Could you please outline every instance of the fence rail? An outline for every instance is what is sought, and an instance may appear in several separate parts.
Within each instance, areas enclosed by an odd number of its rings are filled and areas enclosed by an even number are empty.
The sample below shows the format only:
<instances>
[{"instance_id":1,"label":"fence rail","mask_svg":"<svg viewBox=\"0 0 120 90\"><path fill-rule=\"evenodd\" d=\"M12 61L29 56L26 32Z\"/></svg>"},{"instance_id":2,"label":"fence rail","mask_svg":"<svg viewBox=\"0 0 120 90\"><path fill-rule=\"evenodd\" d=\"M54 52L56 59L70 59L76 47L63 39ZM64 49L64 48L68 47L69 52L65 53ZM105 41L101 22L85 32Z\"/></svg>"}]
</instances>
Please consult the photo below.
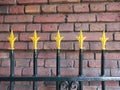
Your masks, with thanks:
<instances>
[{"instance_id":1,"label":"fence rail","mask_svg":"<svg viewBox=\"0 0 120 90\"><path fill-rule=\"evenodd\" d=\"M30 38L32 39L34 48L33 53L33 76L23 77L25 76L18 77L14 75L15 71L14 70L14 43L16 39L16 37L14 37L14 34L12 30L10 36L8 39L10 43L11 48L10 49L10 76L6 77L0 77L0 81L10 81L10 90L14 90L14 82L17 81L33 81L33 90L37 90L37 86L36 82L39 81L55 81L56 83L56 90L61 90L63 88L69 90L76 88L78 90L83 90L83 81L101 81L102 89L102 90L106 90L105 85L105 81L120 81L120 77L111 77L105 76L105 49L106 42L108 39L105 34L105 32L103 32L103 34L101 38L100 38L102 46L101 53L101 76L95 77L89 77L84 75L83 72L83 43L86 37L83 36L82 31L80 31L80 35L77 38L77 39L79 42L79 64L79 71L78 76L66 77L68 76L61 76L60 71L60 44L63 37L61 36L59 30L54 39L56 40L56 49L57 47L56 54L56 76L52 77L45 77L37 76L37 60L38 58L37 43L40 38L36 36L38 35L37 34L35 30L34 32L34 36Z\"/></svg>"}]
</instances>

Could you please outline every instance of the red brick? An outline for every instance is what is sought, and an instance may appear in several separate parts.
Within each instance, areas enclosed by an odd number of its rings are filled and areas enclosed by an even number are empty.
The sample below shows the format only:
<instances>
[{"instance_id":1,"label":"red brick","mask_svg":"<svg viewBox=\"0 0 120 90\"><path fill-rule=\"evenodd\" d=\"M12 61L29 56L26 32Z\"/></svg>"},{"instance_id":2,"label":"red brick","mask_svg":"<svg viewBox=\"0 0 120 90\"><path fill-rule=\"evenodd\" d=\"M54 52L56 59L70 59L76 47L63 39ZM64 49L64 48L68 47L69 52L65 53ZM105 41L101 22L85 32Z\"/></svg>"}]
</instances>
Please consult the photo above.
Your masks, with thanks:
<instances>
[{"instance_id":1,"label":"red brick","mask_svg":"<svg viewBox=\"0 0 120 90\"><path fill-rule=\"evenodd\" d=\"M97 90L97 88L96 87L92 87L88 86L90 87L84 87L84 90Z\"/></svg>"},{"instance_id":2,"label":"red brick","mask_svg":"<svg viewBox=\"0 0 120 90\"><path fill-rule=\"evenodd\" d=\"M115 33L114 37L115 35L115 40L120 40L119 36L120 38L120 33L116 32L118 33Z\"/></svg>"},{"instance_id":3,"label":"red brick","mask_svg":"<svg viewBox=\"0 0 120 90\"><path fill-rule=\"evenodd\" d=\"M45 32L52 32L57 31L57 26L59 25L55 24L42 24L42 31Z\"/></svg>"},{"instance_id":4,"label":"red brick","mask_svg":"<svg viewBox=\"0 0 120 90\"><path fill-rule=\"evenodd\" d=\"M120 69L118 68L114 69L111 69L111 76L120 76Z\"/></svg>"},{"instance_id":5,"label":"red brick","mask_svg":"<svg viewBox=\"0 0 120 90\"><path fill-rule=\"evenodd\" d=\"M1 0L0 3L0 5L12 4L16 4L16 0Z\"/></svg>"},{"instance_id":6,"label":"red brick","mask_svg":"<svg viewBox=\"0 0 120 90\"><path fill-rule=\"evenodd\" d=\"M106 86L119 86L119 82L117 81L107 81L106 84Z\"/></svg>"},{"instance_id":7,"label":"red brick","mask_svg":"<svg viewBox=\"0 0 120 90\"><path fill-rule=\"evenodd\" d=\"M63 24L59 24L58 30L63 31L74 31L74 24L70 23L61 23Z\"/></svg>"},{"instance_id":8,"label":"red brick","mask_svg":"<svg viewBox=\"0 0 120 90\"><path fill-rule=\"evenodd\" d=\"M32 76L33 74L33 68L27 67L23 69L22 75L25 76Z\"/></svg>"},{"instance_id":9,"label":"red brick","mask_svg":"<svg viewBox=\"0 0 120 90\"><path fill-rule=\"evenodd\" d=\"M91 68L101 68L101 61L97 60L90 60L88 66Z\"/></svg>"},{"instance_id":10,"label":"red brick","mask_svg":"<svg viewBox=\"0 0 120 90\"><path fill-rule=\"evenodd\" d=\"M64 50L74 50L74 46L73 42L62 42L61 45L61 49Z\"/></svg>"},{"instance_id":11,"label":"red brick","mask_svg":"<svg viewBox=\"0 0 120 90\"><path fill-rule=\"evenodd\" d=\"M15 16L11 15L7 15L9 16L5 16L5 22L9 23L13 23L18 22L16 23L21 22L32 22L32 16L30 15L13 15Z\"/></svg>"},{"instance_id":12,"label":"red brick","mask_svg":"<svg viewBox=\"0 0 120 90\"><path fill-rule=\"evenodd\" d=\"M43 42L38 42L37 46L38 50L39 50L43 49ZM33 42L30 42L29 45L29 49L33 49L31 50L35 49L33 47Z\"/></svg>"},{"instance_id":13,"label":"red brick","mask_svg":"<svg viewBox=\"0 0 120 90\"><path fill-rule=\"evenodd\" d=\"M3 21L3 16L0 16L0 23L4 22Z\"/></svg>"},{"instance_id":14,"label":"red brick","mask_svg":"<svg viewBox=\"0 0 120 90\"><path fill-rule=\"evenodd\" d=\"M40 6L38 5L30 5L25 7L25 12L28 13L40 13Z\"/></svg>"},{"instance_id":15,"label":"red brick","mask_svg":"<svg viewBox=\"0 0 120 90\"><path fill-rule=\"evenodd\" d=\"M74 12L89 12L89 8L87 3L85 4L74 4Z\"/></svg>"},{"instance_id":16,"label":"red brick","mask_svg":"<svg viewBox=\"0 0 120 90\"><path fill-rule=\"evenodd\" d=\"M50 73L50 68L39 67L38 70L38 76L48 76L52 73Z\"/></svg>"},{"instance_id":17,"label":"red brick","mask_svg":"<svg viewBox=\"0 0 120 90\"><path fill-rule=\"evenodd\" d=\"M105 59L108 60L116 60L120 59L119 53L115 52L110 52L112 53L106 53L105 55ZM96 59L99 59L100 61L101 57L101 53L96 53Z\"/></svg>"},{"instance_id":18,"label":"red brick","mask_svg":"<svg viewBox=\"0 0 120 90\"><path fill-rule=\"evenodd\" d=\"M105 29L105 24L103 23L93 23L91 24L90 25L90 31L104 31Z\"/></svg>"},{"instance_id":19,"label":"red brick","mask_svg":"<svg viewBox=\"0 0 120 90\"><path fill-rule=\"evenodd\" d=\"M12 14L24 14L24 6L11 6L10 9L9 13Z\"/></svg>"},{"instance_id":20,"label":"red brick","mask_svg":"<svg viewBox=\"0 0 120 90\"><path fill-rule=\"evenodd\" d=\"M4 67L9 67L10 65L10 60L9 59L7 60L2 60L2 62L1 66Z\"/></svg>"},{"instance_id":21,"label":"red brick","mask_svg":"<svg viewBox=\"0 0 120 90\"><path fill-rule=\"evenodd\" d=\"M90 3L90 8L91 12L101 12L105 11L105 5L107 4L103 3L98 4L100 3L92 3L91 5Z\"/></svg>"},{"instance_id":22,"label":"red brick","mask_svg":"<svg viewBox=\"0 0 120 90\"><path fill-rule=\"evenodd\" d=\"M0 33L0 41L8 41L7 38L8 36L9 38L9 34L7 33Z\"/></svg>"},{"instance_id":23,"label":"red brick","mask_svg":"<svg viewBox=\"0 0 120 90\"><path fill-rule=\"evenodd\" d=\"M44 42L44 49L47 50L52 50L56 49L56 42Z\"/></svg>"},{"instance_id":24,"label":"red brick","mask_svg":"<svg viewBox=\"0 0 120 90\"><path fill-rule=\"evenodd\" d=\"M101 43L99 42L90 42L90 49L93 50L101 50Z\"/></svg>"},{"instance_id":25,"label":"red brick","mask_svg":"<svg viewBox=\"0 0 120 90\"><path fill-rule=\"evenodd\" d=\"M108 68L117 68L118 67L117 60L105 60L105 67Z\"/></svg>"},{"instance_id":26,"label":"red brick","mask_svg":"<svg viewBox=\"0 0 120 90\"><path fill-rule=\"evenodd\" d=\"M32 31L36 30L37 31L41 31L41 24L27 24L27 31Z\"/></svg>"},{"instance_id":27,"label":"red brick","mask_svg":"<svg viewBox=\"0 0 120 90\"><path fill-rule=\"evenodd\" d=\"M50 3L54 3L57 2L61 3L70 2L81 2L78 0L49 0Z\"/></svg>"},{"instance_id":28,"label":"red brick","mask_svg":"<svg viewBox=\"0 0 120 90\"><path fill-rule=\"evenodd\" d=\"M22 68L15 68L15 76L21 76L22 72Z\"/></svg>"},{"instance_id":29,"label":"red brick","mask_svg":"<svg viewBox=\"0 0 120 90\"><path fill-rule=\"evenodd\" d=\"M88 61L87 60L83 60L82 68L83 66L83 68L87 68L88 66ZM79 60L75 60L74 66L75 68L79 68Z\"/></svg>"},{"instance_id":30,"label":"red brick","mask_svg":"<svg viewBox=\"0 0 120 90\"><path fill-rule=\"evenodd\" d=\"M83 55L83 59L88 60L94 60L94 53L92 52L84 52Z\"/></svg>"},{"instance_id":31,"label":"red brick","mask_svg":"<svg viewBox=\"0 0 120 90\"><path fill-rule=\"evenodd\" d=\"M20 32L25 31L25 25L23 24L12 24L11 26L11 30L14 30L16 32Z\"/></svg>"},{"instance_id":32,"label":"red brick","mask_svg":"<svg viewBox=\"0 0 120 90\"><path fill-rule=\"evenodd\" d=\"M2 66L0 69L0 76L9 76L10 74L10 68L6 67L3 68Z\"/></svg>"},{"instance_id":33,"label":"red brick","mask_svg":"<svg viewBox=\"0 0 120 90\"><path fill-rule=\"evenodd\" d=\"M52 68L55 67L56 67L56 59L50 59L52 60L48 59L50 60L45 60L45 67L51 68L52 66Z\"/></svg>"},{"instance_id":34,"label":"red brick","mask_svg":"<svg viewBox=\"0 0 120 90\"><path fill-rule=\"evenodd\" d=\"M88 42L84 42L83 45L83 49L85 50L89 50L89 43ZM79 50L80 49L79 46L79 42L76 42L75 45L75 50Z\"/></svg>"},{"instance_id":35,"label":"red brick","mask_svg":"<svg viewBox=\"0 0 120 90\"><path fill-rule=\"evenodd\" d=\"M9 25L7 24L0 24L0 31L2 32L9 31Z\"/></svg>"},{"instance_id":36,"label":"red brick","mask_svg":"<svg viewBox=\"0 0 120 90\"><path fill-rule=\"evenodd\" d=\"M27 1L23 0L17 0L19 4L38 4L47 3L47 0L25 0Z\"/></svg>"},{"instance_id":37,"label":"red brick","mask_svg":"<svg viewBox=\"0 0 120 90\"><path fill-rule=\"evenodd\" d=\"M20 50L27 50L27 43L23 42L16 42L15 45L15 49Z\"/></svg>"},{"instance_id":38,"label":"red brick","mask_svg":"<svg viewBox=\"0 0 120 90\"><path fill-rule=\"evenodd\" d=\"M37 65L38 67L42 67L46 65L43 64L45 63L44 59L37 59ZM33 60L30 61L30 65L32 68L33 64Z\"/></svg>"},{"instance_id":39,"label":"red brick","mask_svg":"<svg viewBox=\"0 0 120 90\"><path fill-rule=\"evenodd\" d=\"M65 4L61 5L58 5L58 9L57 7L58 11L58 12L67 13L73 12L73 9L71 4Z\"/></svg>"},{"instance_id":40,"label":"red brick","mask_svg":"<svg viewBox=\"0 0 120 90\"><path fill-rule=\"evenodd\" d=\"M56 5L43 5L42 8L42 12L45 13L53 13L57 12Z\"/></svg>"},{"instance_id":41,"label":"red brick","mask_svg":"<svg viewBox=\"0 0 120 90\"><path fill-rule=\"evenodd\" d=\"M0 14L7 14L8 12L8 7L6 6L0 6Z\"/></svg>"},{"instance_id":42,"label":"red brick","mask_svg":"<svg viewBox=\"0 0 120 90\"><path fill-rule=\"evenodd\" d=\"M80 31L82 28L82 31L89 31L89 24L87 23L75 23L75 31Z\"/></svg>"},{"instance_id":43,"label":"red brick","mask_svg":"<svg viewBox=\"0 0 120 90\"><path fill-rule=\"evenodd\" d=\"M26 58L24 59L29 58L33 58L33 56L32 52L23 51L19 52L15 52L14 56L15 54L15 58L21 58L19 59L24 58Z\"/></svg>"},{"instance_id":44,"label":"red brick","mask_svg":"<svg viewBox=\"0 0 120 90\"><path fill-rule=\"evenodd\" d=\"M107 31L119 31L120 29L120 23L107 23Z\"/></svg>"},{"instance_id":45,"label":"red brick","mask_svg":"<svg viewBox=\"0 0 120 90\"><path fill-rule=\"evenodd\" d=\"M4 51L0 52L0 58L9 58L9 53L7 52L2 52Z\"/></svg>"},{"instance_id":46,"label":"red brick","mask_svg":"<svg viewBox=\"0 0 120 90\"><path fill-rule=\"evenodd\" d=\"M5 49L5 50L9 49L9 43L7 42L0 42L0 48L1 50Z\"/></svg>"},{"instance_id":47,"label":"red brick","mask_svg":"<svg viewBox=\"0 0 120 90\"><path fill-rule=\"evenodd\" d=\"M120 42L107 42L106 47L108 50L120 50Z\"/></svg>"},{"instance_id":48,"label":"red brick","mask_svg":"<svg viewBox=\"0 0 120 90\"><path fill-rule=\"evenodd\" d=\"M106 1L108 0L82 0L84 3L84 1L87 2L97 2Z\"/></svg>"},{"instance_id":49,"label":"red brick","mask_svg":"<svg viewBox=\"0 0 120 90\"><path fill-rule=\"evenodd\" d=\"M21 33L20 36L20 41L31 41L30 37L33 36L33 33ZM45 33L37 33L38 37L40 37L40 40L49 40L49 34Z\"/></svg>"},{"instance_id":50,"label":"red brick","mask_svg":"<svg viewBox=\"0 0 120 90\"><path fill-rule=\"evenodd\" d=\"M22 86L24 85L20 86L15 86L14 90L32 90L32 88L28 86L24 86L26 85Z\"/></svg>"},{"instance_id":51,"label":"red brick","mask_svg":"<svg viewBox=\"0 0 120 90\"><path fill-rule=\"evenodd\" d=\"M120 11L120 2L111 2L113 3L108 3L107 6L107 11Z\"/></svg>"},{"instance_id":52,"label":"red brick","mask_svg":"<svg viewBox=\"0 0 120 90\"><path fill-rule=\"evenodd\" d=\"M67 20L69 22L95 22L96 21L95 16L95 14L69 14Z\"/></svg>"},{"instance_id":53,"label":"red brick","mask_svg":"<svg viewBox=\"0 0 120 90\"><path fill-rule=\"evenodd\" d=\"M35 16L34 18L34 22L39 22L43 23L46 22L44 23L51 22L65 22L65 16L61 14L55 14L53 15L43 15Z\"/></svg>"},{"instance_id":54,"label":"red brick","mask_svg":"<svg viewBox=\"0 0 120 90\"><path fill-rule=\"evenodd\" d=\"M16 67L29 67L30 60L28 59L20 59L16 60Z\"/></svg>"},{"instance_id":55,"label":"red brick","mask_svg":"<svg viewBox=\"0 0 120 90\"><path fill-rule=\"evenodd\" d=\"M44 87L38 86L38 90L56 90L56 88L54 87Z\"/></svg>"},{"instance_id":56,"label":"red brick","mask_svg":"<svg viewBox=\"0 0 120 90\"><path fill-rule=\"evenodd\" d=\"M6 85L1 85L0 88L0 90L7 90L8 88L8 86Z\"/></svg>"},{"instance_id":57,"label":"red brick","mask_svg":"<svg viewBox=\"0 0 120 90\"><path fill-rule=\"evenodd\" d=\"M101 13L97 15L97 21L100 22L105 22L116 21L120 21L119 13Z\"/></svg>"}]
</instances>

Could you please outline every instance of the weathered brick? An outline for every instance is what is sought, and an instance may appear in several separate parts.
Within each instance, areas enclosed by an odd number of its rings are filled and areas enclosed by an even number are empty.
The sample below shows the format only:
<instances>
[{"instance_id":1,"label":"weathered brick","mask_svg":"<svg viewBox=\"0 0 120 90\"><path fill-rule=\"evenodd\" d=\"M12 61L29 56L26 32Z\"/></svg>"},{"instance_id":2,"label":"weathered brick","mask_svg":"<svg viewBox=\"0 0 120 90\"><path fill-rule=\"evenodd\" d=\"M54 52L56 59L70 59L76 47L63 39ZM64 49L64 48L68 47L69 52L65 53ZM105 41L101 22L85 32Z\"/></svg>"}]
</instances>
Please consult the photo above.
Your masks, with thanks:
<instances>
[{"instance_id":1,"label":"weathered brick","mask_svg":"<svg viewBox=\"0 0 120 90\"><path fill-rule=\"evenodd\" d=\"M16 68L15 66L15 76L21 76L22 72L22 68Z\"/></svg>"},{"instance_id":2,"label":"weathered brick","mask_svg":"<svg viewBox=\"0 0 120 90\"><path fill-rule=\"evenodd\" d=\"M3 16L0 16L0 23L4 22L3 21Z\"/></svg>"},{"instance_id":3,"label":"weathered brick","mask_svg":"<svg viewBox=\"0 0 120 90\"><path fill-rule=\"evenodd\" d=\"M43 63L45 63L44 59L38 59L37 64L38 67L42 67L46 65ZM30 65L32 68L33 64L33 60L30 61Z\"/></svg>"},{"instance_id":4,"label":"weathered brick","mask_svg":"<svg viewBox=\"0 0 120 90\"><path fill-rule=\"evenodd\" d=\"M11 6L10 9L9 13L12 14L24 14L24 6Z\"/></svg>"},{"instance_id":5,"label":"weathered brick","mask_svg":"<svg viewBox=\"0 0 120 90\"><path fill-rule=\"evenodd\" d=\"M22 22L32 22L32 15L7 15L9 16L5 16L5 22L10 23L14 23L17 22L15 23Z\"/></svg>"},{"instance_id":6,"label":"weathered brick","mask_svg":"<svg viewBox=\"0 0 120 90\"><path fill-rule=\"evenodd\" d=\"M37 31L41 31L41 24L27 24L26 29L28 31L32 31L36 30Z\"/></svg>"},{"instance_id":7,"label":"weathered brick","mask_svg":"<svg viewBox=\"0 0 120 90\"><path fill-rule=\"evenodd\" d=\"M47 0L25 0L27 1L23 0L17 0L19 4L38 4L47 3Z\"/></svg>"},{"instance_id":8,"label":"weathered brick","mask_svg":"<svg viewBox=\"0 0 120 90\"><path fill-rule=\"evenodd\" d=\"M61 49L64 50L74 50L74 46L73 42L62 42L61 45Z\"/></svg>"},{"instance_id":9,"label":"weathered brick","mask_svg":"<svg viewBox=\"0 0 120 90\"><path fill-rule=\"evenodd\" d=\"M38 70L38 75L41 76L48 76L52 73L50 73L50 68L39 67Z\"/></svg>"},{"instance_id":10,"label":"weathered brick","mask_svg":"<svg viewBox=\"0 0 120 90\"><path fill-rule=\"evenodd\" d=\"M1 50L6 49L4 50L9 49L9 47L10 47L8 42L1 42L0 44L0 48Z\"/></svg>"},{"instance_id":11,"label":"weathered brick","mask_svg":"<svg viewBox=\"0 0 120 90\"><path fill-rule=\"evenodd\" d=\"M78 0L49 0L50 3L56 3L54 2L60 3L73 2L81 2Z\"/></svg>"},{"instance_id":12,"label":"weathered brick","mask_svg":"<svg viewBox=\"0 0 120 90\"><path fill-rule=\"evenodd\" d=\"M97 14L97 21L100 22L108 22L115 21L113 22L117 21L120 21L119 13L99 13L101 14Z\"/></svg>"},{"instance_id":13,"label":"weathered brick","mask_svg":"<svg viewBox=\"0 0 120 90\"><path fill-rule=\"evenodd\" d=\"M88 66L88 61L87 60L83 60L83 65L82 66L83 68L87 68ZM75 68L79 68L79 60L75 60L74 66Z\"/></svg>"},{"instance_id":14,"label":"weathered brick","mask_svg":"<svg viewBox=\"0 0 120 90\"><path fill-rule=\"evenodd\" d=\"M15 45L15 49L22 50L27 50L27 43L23 42L16 42Z\"/></svg>"},{"instance_id":15,"label":"weathered brick","mask_svg":"<svg viewBox=\"0 0 120 90\"><path fill-rule=\"evenodd\" d=\"M43 5L42 8L42 13L56 13L57 12L56 5Z\"/></svg>"},{"instance_id":16,"label":"weathered brick","mask_svg":"<svg viewBox=\"0 0 120 90\"><path fill-rule=\"evenodd\" d=\"M106 86L119 86L119 82L117 81L107 81L106 84Z\"/></svg>"},{"instance_id":17,"label":"weathered brick","mask_svg":"<svg viewBox=\"0 0 120 90\"><path fill-rule=\"evenodd\" d=\"M84 2L99 2L106 1L108 0L81 0Z\"/></svg>"},{"instance_id":18,"label":"weathered brick","mask_svg":"<svg viewBox=\"0 0 120 90\"><path fill-rule=\"evenodd\" d=\"M107 31L119 31L120 29L120 23L109 23L105 24L107 25Z\"/></svg>"},{"instance_id":19,"label":"weathered brick","mask_svg":"<svg viewBox=\"0 0 120 90\"><path fill-rule=\"evenodd\" d=\"M51 50L54 49L52 50L56 49L56 43L54 42L44 42L44 49L47 50Z\"/></svg>"},{"instance_id":20,"label":"weathered brick","mask_svg":"<svg viewBox=\"0 0 120 90\"><path fill-rule=\"evenodd\" d=\"M61 23L63 24L59 24L58 30L62 31L66 31L64 32L69 31L74 31L74 24L70 23Z\"/></svg>"},{"instance_id":21,"label":"weathered brick","mask_svg":"<svg viewBox=\"0 0 120 90\"><path fill-rule=\"evenodd\" d=\"M32 88L27 86L22 86L24 85L20 86L15 86L14 90L32 90Z\"/></svg>"},{"instance_id":22,"label":"weathered brick","mask_svg":"<svg viewBox=\"0 0 120 90\"><path fill-rule=\"evenodd\" d=\"M11 30L14 30L16 32L21 32L25 31L25 25L23 24L12 24L11 26Z\"/></svg>"},{"instance_id":23,"label":"weathered brick","mask_svg":"<svg viewBox=\"0 0 120 90\"><path fill-rule=\"evenodd\" d=\"M43 15L35 16L34 18L34 22L40 22L42 23L47 22L45 23L50 22L65 22L65 16L61 14L55 14L53 15Z\"/></svg>"},{"instance_id":24,"label":"weathered brick","mask_svg":"<svg viewBox=\"0 0 120 90\"><path fill-rule=\"evenodd\" d=\"M15 58L21 59L24 58L24 59L29 58L33 58L33 56L32 52L29 52L25 51L27 52L24 51L22 52L15 52L14 56L15 54Z\"/></svg>"},{"instance_id":25,"label":"weathered brick","mask_svg":"<svg viewBox=\"0 0 120 90\"><path fill-rule=\"evenodd\" d=\"M9 35L8 33L0 33L0 41L8 41L7 38Z\"/></svg>"},{"instance_id":26,"label":"weathered brick","mask_svg":"<svg viewBox=\"0 0 120 90\"><path fill-rule=\"evenodd\" d=\"M85 4L74 4L74 12L89 12L89 8L87 3Z\"/></svg>"},{"instance_id":27,"label":"weathered brick","mask_svg":"<svg viewBox=\"0 0 120 90\"><path fill-rule=\"evenodd\" d=\"M97 88L95 87L89 87L91 86L87 87L85 85L84 90L97 90Z\"/></svg>"},{"instance_id":28,"label":"weathered brick","mask_svg":"<svg viewBox=\"0 0 120 90\"><path fill-rule=\"evenodd\" d=\"M16 67L29 67L30 60L28 59L24 60L26 59L20 59L16 60Z\"/></svg>"},{"instance_id":29,"label":"weathered brick","mask_svg":"<svg viewBox=\"0 0 120 90\"><path fill-rule=\"evenodd\" d=\"M58 9L57 7L58 11L59 12L65 13L69 13L73 12L73 9L71 4L64 4L62 5L58 5Z\"/></svg>"},{"instance_id":30,"label":"weathered brick","mask_svg":"<svg viewBox=\"0 0 120 90\"><path fill-rule=\"evenodd\" d=\"M38 5L29 5L25 7L25 12L28 13L40 13L40 6Z\"/></svg>"},{"instance_id":31,"label":"weathered brick","mask_svg":"<svg viewBox=\"0 0 120 90\"><path fill-rule=\"evenodd\" d=\"M120 38L120 33L116 32L114 36L115 36L115 40L120 40L119 36Z\"/></svg>"},{"instance_id":32,"label":"weathered brick","mask_svg":"<svg viewBox=\"0 0 120 90\"><path fill-rule=\"evenodd\" d=\"M89 31L89 24L87 23L75 23L75 31L81 31L79 30L85 31Z\"/></svg>"},{"instance_id":33,"label":"weathered brick","mask_svg":"<svg viewBox=\"0 0 120 90\"><path fill-rule=\"evenodd\" d=\"M58 24L42 24L42 31L45 32L53 32L57 31Z\"/></svg>"},{"instance_id":34,"label":"weathered brick","mask_svg":"<svg viewBox=\"0 0 120 90\"><path fill-rule=\"evenodd\" d=\"M108 3L107 6L107 11L120 11L120 2L111 2L113 3Z\"/></svg>"},{"instance_id":35,"label":"weathered brick","mask_svg":"<svg viewBox=\"0 0 120 90\"><path fill-rule=\"evenodd\" d=\"M91 68L101 68L101 61L97 60L90 60L88 66Z\"/></svg>"},{"instance_id":36,"label":"weathered brick","mask_svg":"<svg viewBox=\"0 0 120 90\"><path fill-rule=\"evenodd\" d=\"M83 49L85 50L89 50L89 43L88 42L84 42L83 45ZM79 50L80 48L79 42L76 42L75 45L75 50Z\"/></svg>"},{"instance_id":37,"label":"weathered brick","mask_svg":"<svg viewBox=\"0 0 120 90\"><path fill-rule=\"evenodd\" d=\"M0 3L0 5L12 4L16 4L16 0L1 0Z\"/></svg>"},{"instance_id":38,"label":"weathered brick","mask_svg":"<svg viewBox=\"0 0 120 90\"><path fill-rule=\"evenodd\" d=\"M120 50L120 45L119 47L120 43L120 42L107 42L106 45L107 50Z\"/></svg>"},{"instance_id":39,"label":"weathered brick","mask_svg":"<svg viewBox=\"0 0 120 90\"><path fill-rule=\"evenodd\" d=\"M90 25L90 31L104 31L105 29L105 24L103 23L93 23L91 24Z\"/></svg>"},{"instance_id":40,"label":"weathered brick","mask_svg":"<svg viewBox=\"0 0 120 90\"><path fill-rule=\"evenodd\" d=\"M69 22L95 22L96 21L95 16L95 14L69 14L67 20Z\"/></svg>"},{"instance_id":41,"label":"weathered brick","mask_svg":"<svg viewBox=\"0 0 120 90\"><path fill-rule=\"evenodd\" d=\"M8 58L9 58L9 53L7 52L2 52L4 51L0 52L0 58L5 58L3 59Z\"/></svg>"},{"instance_id":42,"label":"weathered brick","mask_svg":"<svg viewBox=\"0 0 120 90\"><path fill-rule=\"evenodd\" d=\"M105 5L107 4L103 3L99 4L100 3L92 3L91 2L90 7L91 12L101 12L105 11Z\"/></svg>"},{"instance_id":43,"label":"weathered brick","mask_svg":"<svg viewBox=\"0 0 120 90\"><path fill-rule=\"evenodd\" d=\"M9 59L5 60L3 58L1 66L4 67L10 67L10 60Z\"/></svg>"},{"instance_id":44,"label":"weathered brick","mask_svg":"<svg viewBox=\"0 0 120 90\"><path fill-rule=\"evenodd\" d=\"M118 68L114 69L111 69L111 76L120 76L120 69Z\"/></svg>"},{"instance_id":45,"label":"weathered brick","mask_svg":"<svg viewBox=\"0 0 120 90\"><path fill-rule=\"evenodd\" d=\"M8 7L6 6L0 6L0 14L7 14L8 12Z\"/></svg>"},{"instance_id":46,"label":"weathered brick","mask_svg":"<svg viewBox=\"0 0 120 90\"><path fill-rule=\"evenodd\" d=\"M9 25L7 24L0 24L0 32L10 31L9 30Z\"/></svg>"},{"instance_id":47,"label":"weathered brick","mask_svg":"<svg viewBox=\"0 0 120 90\"><path fill-rule=\"evenodd\" d=\"M6 67L1 67L0 70L0 76L9 76L10 74L10 68Z\"/></svg>"}]
</instances>

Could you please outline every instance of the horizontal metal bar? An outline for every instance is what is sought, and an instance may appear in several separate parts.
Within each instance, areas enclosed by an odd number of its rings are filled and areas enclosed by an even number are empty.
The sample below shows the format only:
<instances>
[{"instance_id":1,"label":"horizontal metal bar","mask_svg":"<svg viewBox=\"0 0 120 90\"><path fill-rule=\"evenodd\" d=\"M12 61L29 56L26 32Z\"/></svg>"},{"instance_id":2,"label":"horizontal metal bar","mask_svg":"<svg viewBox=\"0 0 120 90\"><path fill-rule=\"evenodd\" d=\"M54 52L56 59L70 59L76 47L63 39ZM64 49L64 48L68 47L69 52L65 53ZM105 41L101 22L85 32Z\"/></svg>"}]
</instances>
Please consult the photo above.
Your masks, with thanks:
<instances>
[{"instance_id":1,"label":"horizontal metal bar","mask_svg":"<svg viewBox=\"0 0 120 90\"><path fill-rule=\"evenodd\" d=\"M120 81L120 77L109 77L105 76L95 77L87 77L83 76L77 77L78 76L74 77L76 76L72 77L36 77L33 76L29 77L0 77L0 81Z\"/></svg>"}]
</instances>

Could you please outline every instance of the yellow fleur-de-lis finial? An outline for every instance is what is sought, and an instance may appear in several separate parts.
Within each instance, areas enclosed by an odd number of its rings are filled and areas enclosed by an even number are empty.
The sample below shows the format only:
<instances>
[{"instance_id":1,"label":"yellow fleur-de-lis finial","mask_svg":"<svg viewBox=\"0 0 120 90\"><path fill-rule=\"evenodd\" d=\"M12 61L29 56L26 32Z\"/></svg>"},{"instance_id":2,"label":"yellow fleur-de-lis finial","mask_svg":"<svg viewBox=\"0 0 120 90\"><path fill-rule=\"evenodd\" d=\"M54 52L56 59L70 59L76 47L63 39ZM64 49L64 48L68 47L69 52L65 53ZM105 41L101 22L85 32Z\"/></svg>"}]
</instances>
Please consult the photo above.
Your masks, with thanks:
<instances>
[{"instance_id":1,"label":"yellow fleur-de-lis finial","mask_svg":"<svg viewBox=\"0 0 120 90\"><path fill-rule=\"evenodd\" d=\"M106 49L105 45L106 47L106 43L109 38L106 37L105 32L104 30L102 36L100 39L102 46L102 50L105 50Z\"/></svg>"},{"instance_id":2,"label":"yellow fleur-de-lis finial","mask_svg":"<svg viewBox=\"0 0 120 90\"><path fill-rule=\"evenodd\" d=\"M10 43L10 49L13 50L14 50L14 43L16 39L16 37L14 35L13 31L11 29L10 37L9 35L8 39Z\"/></svg>"},{"instance_id":3,"label":"yellow fleur-de-lis finial","mask_svg":"<svg viewBox=\"0 0 120 90\"><path fill-rule=\"evenodd\" d=\"M83 36L82 30L80 30L80 33L78 37L77 38L78 42L79 40L79 48L82 49L83 49L83 43L86 38L86 37Z\"/></svg>"},{"instance_id":4,"label":"yellow fleur-de-lis finial","mask_svg":"<svg viewBox=\"0 0 120 90\"><path fill-rule=\"evenodd\" d=\"M37 34L35 29L33 37L30 37L33 42L34 49L36 50L37 49L37 45L38 41L40 38L41 37L37 37Z\"/></svg>"},{"instance_id":5,"label":"yellow fleur-de-lis finial","mask_svg":"<svg viewBox=\"0 0 120 90\"><path fill-rule=\"evenodd\" d=\"M61 36L60 35L59 29L55 37L54 38L56 41L56 45L57 49L60 49L61 40L64 38Z\"/></svg>"}]
</instances>

